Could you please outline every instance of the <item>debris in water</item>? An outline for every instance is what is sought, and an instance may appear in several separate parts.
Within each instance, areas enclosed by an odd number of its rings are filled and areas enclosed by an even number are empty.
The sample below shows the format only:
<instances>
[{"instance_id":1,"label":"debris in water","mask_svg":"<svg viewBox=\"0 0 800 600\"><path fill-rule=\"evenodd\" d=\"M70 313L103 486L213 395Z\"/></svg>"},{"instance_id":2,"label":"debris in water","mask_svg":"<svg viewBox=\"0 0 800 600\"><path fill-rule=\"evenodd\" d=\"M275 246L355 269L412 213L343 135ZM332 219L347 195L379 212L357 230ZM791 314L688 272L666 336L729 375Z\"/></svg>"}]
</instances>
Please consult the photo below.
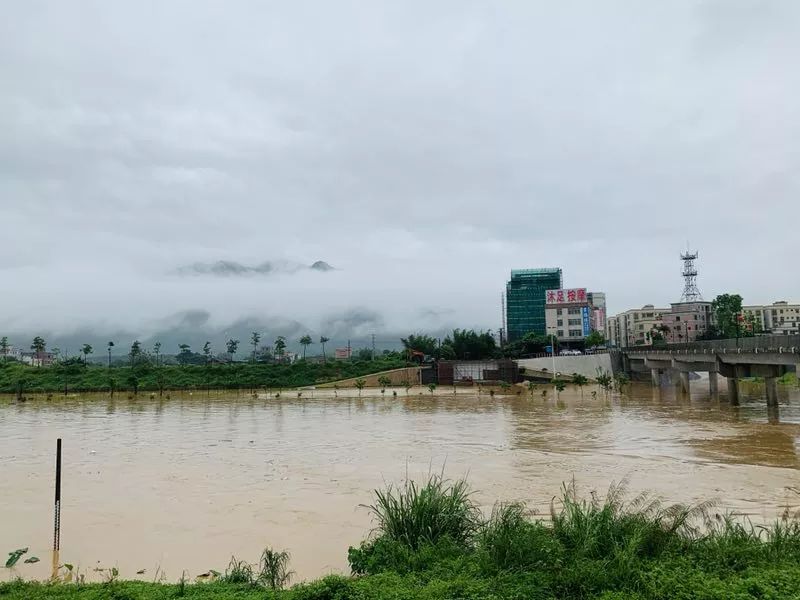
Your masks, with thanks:
<instances>
[{"instance_id":1,"label":"debris in water","mask_svg":"<svg viewBox=\"0 0 800 600\"><path fill-rule=\"evenodd\" d=\"M35 556L32 556L30 557L23 562L26 564L32 564L37 563L41 560L39 558Z\"/></svg>"}]
</instances>

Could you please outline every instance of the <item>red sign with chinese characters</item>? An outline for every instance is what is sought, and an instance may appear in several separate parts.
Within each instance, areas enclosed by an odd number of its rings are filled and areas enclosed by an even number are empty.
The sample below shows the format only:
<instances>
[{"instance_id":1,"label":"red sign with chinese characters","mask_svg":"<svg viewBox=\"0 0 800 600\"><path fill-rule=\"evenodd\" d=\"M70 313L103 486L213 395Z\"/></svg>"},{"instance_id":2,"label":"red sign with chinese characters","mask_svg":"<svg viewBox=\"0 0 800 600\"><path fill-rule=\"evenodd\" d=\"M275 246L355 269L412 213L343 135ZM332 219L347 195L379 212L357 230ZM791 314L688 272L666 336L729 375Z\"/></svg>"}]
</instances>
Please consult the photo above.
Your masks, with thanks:
<instances>
[{"instance_id":1,"label":"red sign with chinese characters","mask_svg":"<svg viewBox=\"0 0 800 600\"><path fill-rule=\"evenodd\" d=\"M569 289L546 290L546 304L584 303L587 301L587 293L586 288L573 288Z\"/></svg>"}]
</instances>

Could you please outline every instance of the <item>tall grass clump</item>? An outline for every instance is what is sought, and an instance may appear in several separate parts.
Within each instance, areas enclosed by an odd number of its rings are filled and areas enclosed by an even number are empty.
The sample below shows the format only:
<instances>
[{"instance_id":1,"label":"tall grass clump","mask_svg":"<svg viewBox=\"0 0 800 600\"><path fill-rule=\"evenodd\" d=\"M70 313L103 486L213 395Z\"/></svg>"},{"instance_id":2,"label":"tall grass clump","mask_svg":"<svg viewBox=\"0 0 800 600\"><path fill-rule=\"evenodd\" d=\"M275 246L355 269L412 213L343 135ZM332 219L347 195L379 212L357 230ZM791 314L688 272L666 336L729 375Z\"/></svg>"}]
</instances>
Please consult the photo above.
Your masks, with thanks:
<instances>
[{"instance_id":1,"label":"tall grass clump","mask_svg":"<svg viewBox=\"0 0 800 600\"><path fill-rule=\"evenodd\" d=\"M603 500L593 492L590 500L578 498L574 483L563 487L560 501L561 509L556 511L555 503L551 503L551 516L554 535L577 557L596 558L625 555L642 558L653 558L669 550L680 550L698 536L711 504L707 503L691 506L681 504L665 505L662 500L644 492L630 500L626 501L626 482L612 484Z\"/></svg>"},{"instance_id":2,"label":"tall grass clump","mask_svg":"<svg viewBox=\"0 0 800 600\"><path fill-rule=\"evenodd\" d=\"M528 517L525 506L521 503L497 504L487 521L483 525L478 536L479 559L482 572L493 575L499 572L519 572L555 568L563 562L563 547L553 535L552 530L539 521L533 521Z\"/></svg>"},{"instance_id":3,"label":"tall grass clump","mask_svg":"<svg viewBox=\"0 0 800 600\"><path fill-rule=\"evenodd\" d=\"M284 588L291 578L293 573L289 568L290 555L285 551L277 551L267 546L262 554L259 563L259 573L257 578L257 582L273 590L279 590Z\"/></svg>"},{"instance_id":4,"label":"tall grass clump","mask_svg":"<svg viewBox=\"0 0 800 600\"><path fill-rule=\"evenodd\" d=\"M464 547L470 545L480 525L480 512L472 501L469 486L465 479L450 481L438 475L433 475L423 484L408 480L401 486L389 486L384 490L375 490L375 502L368 507L377 523L376 531L380 536L400 543L414 550L425 544L435 544L444 538Z\"/></svg>"}]
</instances>

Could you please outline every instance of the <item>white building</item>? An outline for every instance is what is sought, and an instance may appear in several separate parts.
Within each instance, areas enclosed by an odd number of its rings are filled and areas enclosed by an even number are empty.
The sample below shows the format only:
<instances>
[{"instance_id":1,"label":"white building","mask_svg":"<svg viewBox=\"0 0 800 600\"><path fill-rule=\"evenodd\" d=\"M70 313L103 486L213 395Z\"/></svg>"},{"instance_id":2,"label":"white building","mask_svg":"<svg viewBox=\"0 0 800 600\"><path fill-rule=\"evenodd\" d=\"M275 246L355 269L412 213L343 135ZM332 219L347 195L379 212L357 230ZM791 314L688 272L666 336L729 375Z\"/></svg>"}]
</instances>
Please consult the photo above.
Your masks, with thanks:
<instances>
[{"instance_id":1,"label":"white building","mask_svg":"<svg viewBox=\"0 0 800 600\"><path fill-rule=\"evenodd\" d=\"M593 331L605 332L605 294L601 292L587 292L585 288L573 288L571 289L549 290L546 293L545 316L546 332L548 336L555 336L559 342L569 345L583 343L586 337ZM603 326L598 328L598 322Z\"/></svg>"},{"instance_id":2,"label":"white building","mask_svg":"<svg viewBox=\"0 0 800 600\"><path fill-rule=\"evenodd\" d=\"M743 306L745 326L751 322L755 322L757 334L759 328L763 332L786 335L800 334L800 303L789 304L785 301L779 301L769 305L753 305Z\"/></svg>"}]
</instances>

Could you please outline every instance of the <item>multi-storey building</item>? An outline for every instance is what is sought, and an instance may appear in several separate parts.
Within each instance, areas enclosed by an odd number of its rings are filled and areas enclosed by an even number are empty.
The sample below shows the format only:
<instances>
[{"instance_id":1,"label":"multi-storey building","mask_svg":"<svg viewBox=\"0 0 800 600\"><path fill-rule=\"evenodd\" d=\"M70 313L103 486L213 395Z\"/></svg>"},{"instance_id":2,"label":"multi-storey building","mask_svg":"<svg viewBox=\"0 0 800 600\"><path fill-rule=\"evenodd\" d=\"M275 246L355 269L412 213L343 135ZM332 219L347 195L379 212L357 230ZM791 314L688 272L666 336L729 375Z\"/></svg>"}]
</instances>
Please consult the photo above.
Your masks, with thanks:
<instances>
[{"instance_id":1,"label":"multi-storey building","mask_svg":"<svg viewBox=\"0 0 800 600\"><path fill-rule=\"evenodd\" d=\"M674 343L695 341L701 335L707 332L712 322L711 302L696 301L672 303L671 310L662 314L662 335L667 342Z\"/></svg>"},{"instance_id":2,"label":"multi-storey building","mask_svg":"<svg viewBox=\"0 0 800 600\"><path fill-rule=\"evenodd\" d=\"M593 331L605 332L605 294L600 292L587 292L585 288L548 290L546 296L546 324L548 336L556 336L559 342L564 342L568 345L575 345L582 342ZM597 328L598 321L602 322L602 328ZM599 303L597 307L593 302Z\"/></svg>"},{"instance_id":3,"label":"multi-storey building","mask_svg":"<svg viewBox=\"0 0 800 600\"><path fill-rule=\"evenodd\" d=\"M610 347L621 347L620 338L621 338L620 331L620 319L616 316L608 316L606 320L605 336Z\"/></svg>"},{"instance_id":4,"label":"multi-storey building","mask_svg":"<svg viewBox=\"0 0 800 600\"><path fill-rule=\"evenodd\" d=\"M751 305L743 307L744 321L744 327L755 326L755 333L765 332L788 335L800 333L800 303L789 304L785 301L779 301L769 305Z\"/></svg>"},{"instance_id":5,"label":"multi-storey building","mask_svg":"<svg viewBox=\"0 0 800 600\"><path fill-rule=\"evenodd\" d=\"M562 288L562 270L558 268L545 268L541 269L528 269L512 270L510 279L507 283L506 290L506 328L508 340L512 342L520 339L530 332L546 335L546 317L545 313L546 291Z\"/></svg>"},{"instance_id":6,"label":"multi-storey building","mask_svg":"<svg viewBox=\"0 0 800 600\"><path fill-rule=\"evenodd\" d=\"M664 314L671 311L667 308L656 308L652 305L646 305L639 309L629 310L610 318L611 326L607 327L607 338L618 347L625 347L650 343L652 331L660 331Z\"/></svg>"}]
</instances>

